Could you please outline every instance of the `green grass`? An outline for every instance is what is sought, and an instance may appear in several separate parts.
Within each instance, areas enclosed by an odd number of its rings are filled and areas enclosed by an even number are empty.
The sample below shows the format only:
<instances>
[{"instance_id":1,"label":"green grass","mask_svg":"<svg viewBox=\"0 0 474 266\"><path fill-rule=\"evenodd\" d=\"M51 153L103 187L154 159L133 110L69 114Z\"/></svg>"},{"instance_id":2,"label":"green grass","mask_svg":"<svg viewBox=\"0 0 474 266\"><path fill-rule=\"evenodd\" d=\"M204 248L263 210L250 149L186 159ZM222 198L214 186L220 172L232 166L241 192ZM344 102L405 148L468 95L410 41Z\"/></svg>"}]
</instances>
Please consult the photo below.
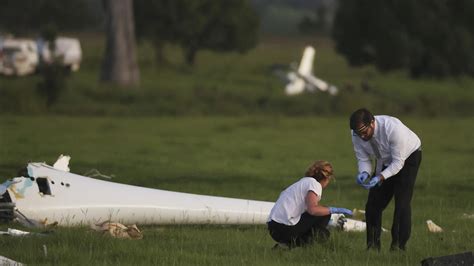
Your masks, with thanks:
<instances>
[{"instance_id":1,"label":"green grass","mask_svg":"<svg viewBox=\"0 0 474 266\"><path fill-rule=\"evenodd\" d=\"M355 161L350 141L347 116L326 117L244 116L237 117L211 116L142 118L43 116L4 116L0 117L0 178L5 179L15 176L17 171L29 161L45 161L52 164L60 153L73 156L70 165L72 172L82 174L94 168L105 174L115 176L113 181L123 183L170 190L212 195L274 201L282 189L298 179L314 159L328 159L335 167L336 181L325 190L322 204L361 209L365 203L367 192L354 183ZM401 254L387 252L391 234L384 232L382 253L365 252L365 233L333 232L329 242L285 252L271 250L273 243L264 226L139 226L143 231L145 239L132 241L113 239L102 236L85 227L56 229L53 234L43 237L0 237L0 254L27 264L100 265L223 265L304 265L313 264L336 265L416 265L424 258L474 250L474 219L463 218L463 213L474 214L472 157L474 153L474 118L451 118L419 119L407 116L399 117L419 135L423 143L423 160L417 180L413 202L413 229L407 252ZM444 228L445 232L440 234L428 233L425 222L429 218ZM383 226L390 229L393 209L393 201L384 214ZM11 227L22 228L16 224L0 225L1 230ZM49 252L45 258L43 244Z\"/></svg>"},{"instance_id":2,"label":"green grass","mask_svg":"<svg viewBox=\"0 0 474 266\"><path fill-rule=\"evenodd\" d=\"M186 66L183 62L183 57L179 47L169 45L165 47L165 56L169 62L160 64L154 61L154 51L149 43L143 42L138 45L138 58L141 76L141 83L137 88L126 89L98 82L102 58L104 41L102 36L90 34L80 36L84 56L80 71L69 76L58 102L49 109L45 107L44 101L36 92L36 84L41 80L39 76L12 78L0 77L0 114L34 114L101 115L153 116L174 115L217 115L279 114L286 115L343 115L362 105L382 113L395 114L412 114L431 117L452 115L469 116L474 115L472 104L474 100L474 79L467 77L451 78L444 80L434 80L430 79L410 80L405 72L380 73L371 66L361 67L350 67L341 55L337 54L332 41L323 37L302 37L282 38L263 36L257 47L244 54L203 51L198 52L195 66ZM272 73L271 68L274 64L289 65L291 61L299 63L304 47L310 44L316 47L314 71L317 76L340 87L340 96L330 97L324 93L287 97L284 93L284 83Z\"/></svg>"}]
</instances>

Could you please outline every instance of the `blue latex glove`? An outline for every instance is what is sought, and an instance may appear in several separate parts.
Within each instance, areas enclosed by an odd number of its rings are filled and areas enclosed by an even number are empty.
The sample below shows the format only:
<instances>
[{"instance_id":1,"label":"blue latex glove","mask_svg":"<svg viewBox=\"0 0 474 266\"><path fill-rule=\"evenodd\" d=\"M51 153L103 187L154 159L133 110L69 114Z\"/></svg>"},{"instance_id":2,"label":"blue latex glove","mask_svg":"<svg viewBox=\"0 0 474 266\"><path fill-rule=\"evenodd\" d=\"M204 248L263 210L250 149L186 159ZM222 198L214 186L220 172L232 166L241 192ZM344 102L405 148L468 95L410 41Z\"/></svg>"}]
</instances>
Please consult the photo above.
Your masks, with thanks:
<instances>
[{"instance_id":1,"label":"blue latex glove","mask_svg":"<svg viewBox=\"0 0 474 266\"><path fill-rule=\"evenodd\" d=\"M374 187L379 184L381 180L380 176L376 176L371 179L370 180L367 184L362 184L363 187L367 189L370 189Z\"/></svg>"},{"instance_id":2,"label":"blue latex glove","mask_svg":"<svg viewBox=\"0 0 474 266\"><path fill-rule=\"evenodd\" d=\"M330 214L343 214L345 215L352 216L353 214L351 210L345 208L329 207Z\"/></svg>"},{"instance_id":3,"label":"blue latex glove","mask_svg":"<svg viewBox=\"0 0 474 266\"><path fill-rule=\"evenodd\" d=\"M368 173L364 171L365 172L359 173L356 177L356 182L360 185L362 185L369 177L369 173Z\"/></svg>"}]
</instances>

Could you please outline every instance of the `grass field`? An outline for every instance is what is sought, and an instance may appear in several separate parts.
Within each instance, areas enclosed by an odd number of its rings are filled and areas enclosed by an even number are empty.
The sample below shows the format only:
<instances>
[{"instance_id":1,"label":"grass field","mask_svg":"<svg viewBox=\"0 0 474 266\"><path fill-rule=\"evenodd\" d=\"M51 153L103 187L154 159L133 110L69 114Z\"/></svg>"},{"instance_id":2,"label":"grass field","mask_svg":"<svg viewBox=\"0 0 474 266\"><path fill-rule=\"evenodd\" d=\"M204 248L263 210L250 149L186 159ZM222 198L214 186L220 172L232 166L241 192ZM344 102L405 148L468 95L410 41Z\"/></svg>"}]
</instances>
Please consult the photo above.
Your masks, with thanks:
<instances>
[{"instance_id":1,"label":"grass field","mask_svg":"<svg viewBox=\"0 0 474 266\"><path fill-rule=\"evenodd\" d=\"M180 49L174 46L166 46L167 64L156 64L150 44L142 43L137 47L142 81L138 87L129 89L119 88L98 81L104 41L102 37L93 34L80 36L84 54L81 70L69 76L58 102L48 110L35 90L41 77L37 75L23 78L0 78L0 179L4 180L13 176L30 161L53 163L60 154L72 155L71 168L74 173L83 174L95 168L117 182L183 192L270 201L276 200L282 189L299 179L313 159L325 159L333 162L337 179L325 191L322 204L342 207L363 209L367 192L354 184L355 162L349 135L347 117L354 109L363 105L378 113L398 116L421 137L423 144L423 160L417 181L413 203L413 230L407 253L388 253L389 233L383 235L383 251L379 253L365 251L365 233L333 232L329 242L286 252L272 251L273 242L263 225L249 226L138 226L144 231L144 239L133 241L113 239L101 236L87 228L57 228L50 236L17 238L0 236L0 254L27 264L74 265L304 265L313 264L336 265L417 265L424 258L474 250L474 219L462 215L474 215L473 176L472 160L474 153L474 78L462 77L439 80L430 79L410 80L404 72L380 73L372 67L351 67L335 52L333 43L326 38L263 38L258 46L245 54L200 52L194 67L184 66ZM315 74L339 87L342 93L335 98L322 93L288 97L283 94L284 84L271 73L272 65L299 61L304 47L309 44L316 46ZM429 218L446 230L440 234L428 233L425 222ZM384 214L383 226L390 229L393 209L393 202ZM0 231L9 227L22 228L16 224L1 224Z\"/></svg>"},{"instance_id":2,"label":"grass field","mask_svg":"<svg viewBox=\"0 0 474 266\"><path fill-rule=\"evenodd\" d=\"M370 66L362 67L350 67L342 56L336 53L333 42L326 37L300 37L288 38L262 37L258 46L244 54L232 53L217 53L205 50L198 53L195 66L184 65L181 48L170 45L165 47L166 64L158 64L154 58L154 52L150 44L145 42L138 45L138 59L140 67L141 83L135 88L119 88L113 85L100 83L99 78L104 42L103 37L99 35L79 35L84 53L80 71L68 77L57 102L47 110L43 99L36 93L36 88L41 79L39 75L22 78L10 78L0 77L0 113L17 114L106 115L149 116L190 115L239 115L260 114L303 115L343 115L351 111L362 103L366 106L384 113L405 114L433 117L454 115L465 116L474 116L472 105L474 101L474 79L467 77L448 78L443 80L431 79L411 80L404 71L381 73ZM341 93L335 97L330 97L324 93L287 97L284 93L285 83L272 73L272 65L288 65L292 62L299 63L305 45L313 45L316 49L314 68L315 75L337 86Z\"/></svg>"},{"instance_id":3,"label":"grass field","mask_svg":"<svg viewBox=\"0 0 474 266\"><path fill-rule=\"evenodd\" d=\"M150 118L138 117L116 118L112 117L24 116L2 115L0 119L0 177L4 180L13 176L30 161L54 162L59 154L72 155L71 172L82 174L92 169L98 169L101 173L114 176L113 181L123 183L184 192L271 201L275 201L282 189L299 178L314 159L328 159L335 167L336 181L325 190L322 204L361 209L364 205L367 192L355 184L354 177L356 169L348 128L347 116L316 117L312 116L296 118L276 115L227 117L223 116L168 117ZM145 239L132 241L113 239L101 236L87 228L57 228L50 236L17 238L0 236L0 255L28 264L83 265L87 264L98 265L302 265L314 264L335 265L417 265L424 258L474 250L474 219L462 215L474 215L474 192L472 160L474 152L474 118L416 118L403 116L399 117L419 135L423 143L423 160L417 180L413 202L413 230L407 253L389 253L390 233L383 233L383 250L379 253L365 251L365 233L333 232L328 243L288 251L271 251L273 243L264 226L139 226L143 231ZM446 230L439 234L429 233L425 223L429 218ZM390 229L393 209L393 201L384 214L383 226ZM18 224L2 224L0 230L12 227L22 229ZM44 245L48 252L44 255Z\"/></svg>"}]
</instances>

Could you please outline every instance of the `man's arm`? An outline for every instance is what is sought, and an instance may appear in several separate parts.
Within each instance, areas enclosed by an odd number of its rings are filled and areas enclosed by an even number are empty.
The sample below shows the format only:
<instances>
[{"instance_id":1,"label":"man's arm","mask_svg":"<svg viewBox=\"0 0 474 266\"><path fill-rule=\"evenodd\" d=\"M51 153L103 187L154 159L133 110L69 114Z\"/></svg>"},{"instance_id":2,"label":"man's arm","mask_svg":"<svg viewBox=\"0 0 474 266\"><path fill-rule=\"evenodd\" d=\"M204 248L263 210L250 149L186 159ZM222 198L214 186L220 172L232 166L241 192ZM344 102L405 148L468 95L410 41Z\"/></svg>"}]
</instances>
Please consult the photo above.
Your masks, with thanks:
<instances>
[{"instance_id":1,"label":"man's arm","mask_svg":"<svg viewBox=\"0 0 474 266\"><path fill-rule=\"evenodd\" d=\"M358 165L358 171L359 173L366 172L370 174L372 171L372 164L370 156L362 147L359 142L363 140L361 140L355 139L359 137L355 136L352 136L352 138L353 146Z\"/></svg>"}]
</instances>

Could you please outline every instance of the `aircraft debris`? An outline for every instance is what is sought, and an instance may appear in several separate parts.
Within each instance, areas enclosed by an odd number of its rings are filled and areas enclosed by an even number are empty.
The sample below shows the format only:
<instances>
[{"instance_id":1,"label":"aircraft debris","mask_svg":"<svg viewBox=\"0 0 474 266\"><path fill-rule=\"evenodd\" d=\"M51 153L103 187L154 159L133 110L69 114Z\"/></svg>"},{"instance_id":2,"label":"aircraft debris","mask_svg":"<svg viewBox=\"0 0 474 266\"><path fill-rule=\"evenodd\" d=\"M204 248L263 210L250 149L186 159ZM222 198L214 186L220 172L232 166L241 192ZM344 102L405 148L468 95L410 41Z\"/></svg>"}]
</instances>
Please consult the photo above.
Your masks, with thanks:
<instances>
[{"instance_id":1,"label":"aircraft debris","mask_svg":"<svg viewBox=\"0 0 474 266\"><path fill-rule=\"evenodd\" d=\"M470 219L474 219L474 214L471 214L463 213L462 217L465 218Z\"/></svg>"},{"instance_id":2,"label":"aircraft debris","mask_svg":"<svg viewBox=\"0 0 474 266\"><path fill-rule=\"evenodd\" d=\"M137 224L129 225L124 225L120 223L107 221L100 224L92 225L91 224L91 228L96 231L102 232L116 238L133 239L142 239L143 235L136 225Z\"/></svg>"},{"instance_id":3,"label":"aircraft debris","mask_svg":"<svg viewBox=\"0 0 474 266\"><path fill-rule=\"evenodd\" d=\"M110 179L114 178L114 176L113 174L109 176L110 175L107 175L100 173L100 171L96 169L92 169L90 170L83 175L94 178L98 178L97 177L101 178Z\"/></svg>"},{"instance_id":4,"label":"aircraft debris","mask_svg":"<svg viewBox=\"0 0 474 266\"><path fill-rule=\"evenodd\" d=\"M353 214L352 218L358 220L365 221L365 210L361 210L356 208L353 209Z\"/></svg>"},{"instance_id":5,"label":"aircraft debris","mask_svg":"<svg viewBox=\"0 0 474 266\"><path fill-rule=\"evenodd\" d=\"M309 92L315 92L319 91L326 92L333 96L338 94L338 88L317 77L313 73L313 63L315 55L316 50L311 46L306 46L303 52L303 56L299 65L297 68L292 66L290 71L286 73L282 73L281 71L274 72L279 76L283 78L288 82L285 88L285 92L288 96L301 94L306 91Z\"/></svg>"},{"instance_id":6,"label":"aircraft debris","mask_svg":"<svg viewBox=\"0 0 474 266\"><path fill-rule=\"evenodd\" d=\"M432 221L433 220L427 220L426 223L429 231L433 233L436 233L443 232L443 229Z\"/></svg>"},{"instance_id":7,"label":"aircraft debris","mask_svg":"<svg viewBox=\"0 0 474 266\"><path fill-rule=\"evenodd\" d=\"M30 232L17 229L9 228L8 227L7 231L0 231L0 235L5 235L17 237L32 236L44 236L48 234L50 232L38 233ZM0 265L2 265L1 263Z\"/></svg>"},{"instance_id":8,"label":"aircraft debris","mask_svg":"<svg viewBox=\"0 0 474 266\"><path fill-rule=\"evenodd\" d=\"M23 264L21 263L8 258L0 255L0 265L7 265L18 266L22 266Z\"/></svg>"},{"instance_id":9,"label":"aircraft debris","mask_svg":"<svg viewBox=\"0 0 474 266\"><path fill-rule=\"evenodd\" d=\"M57 160L53 165L53 167L59 170L66 171L64 172L69 172L70 170L68 166L70 161L71 157L66 155L61 154Z\"/></svg>"},{"instance_id":10,"label":"aircraft debris","mask_svg":"<svg viewBox=\"0 0 474 266\"><path fill-rule=\"evenodd\" d=\"M65 226L86 225L92 225L96 230L108 232L116 237L140 238L142 234L135 224L265 224L275 202L260 201L193 194L141 187L111 182L71 173L69 169L70 156L61 155L53 166L38 162L28 163L24 176L16 177L5 183L0 206L8 204L8 208L0 209L0 218L4 217L14 219L32 227L47 227L51 225ZM344 231L365 231L366 222L355 219L347 218L339 214L333 214L328 227L340 229ZM127 227L123 224L133 224Z\"/></svg>"},{"instance_id":11,"label":"aircraft debris","mask_svg":"<svg viewBox=\"0 0 474 266\"><path fill-rule=\"evenodd\" d=\"M12 209L23 216L28 220L40 224L44 221L51 223L57 222L58 226L71 226L89 224L96 224L106 221L115 221L125 224L265 224L269 213L274 204L270 202L192 194L141 187L112 182L79 175L67 171L69 158L63 155L55 165L60 169L38 162L28 163L24 176L15 177L12 182L5 185L6 189L0 200L0 204L9 204L10 209L4 211L0 207L0 216L16 218L21 215L9 215Z\"/></svg>"}]
</instances>

